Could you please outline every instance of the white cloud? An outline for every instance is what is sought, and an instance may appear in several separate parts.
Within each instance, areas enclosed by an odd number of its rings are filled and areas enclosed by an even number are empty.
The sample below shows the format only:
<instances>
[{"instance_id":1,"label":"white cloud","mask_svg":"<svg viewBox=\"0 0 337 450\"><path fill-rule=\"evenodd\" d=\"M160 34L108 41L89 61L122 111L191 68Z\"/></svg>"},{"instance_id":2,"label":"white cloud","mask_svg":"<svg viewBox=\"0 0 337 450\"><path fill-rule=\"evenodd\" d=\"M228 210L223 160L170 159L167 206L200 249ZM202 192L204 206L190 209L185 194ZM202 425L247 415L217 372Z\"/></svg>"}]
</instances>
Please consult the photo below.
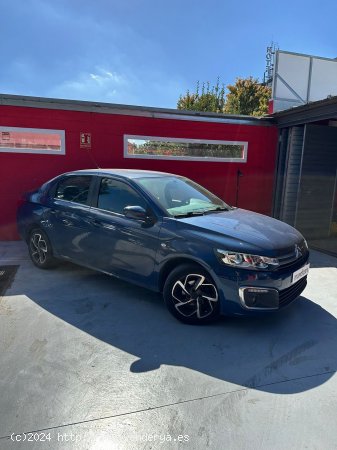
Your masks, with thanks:
<instances>
[{"instance_id":1,"label":"white cloud","mask_svg":"<svg viewBox=\"0 0 337 450\"><path fill-rule=\"evenodd\" d=\"M66 80L52 88L46 93L48 97L64 98L75 100L84 100L146 106L170 107L175 109L178 96L186 91L184 80L178 79L168 74L157 71L140 71L137 75L125 67L122 72L96 67L92 70L87 72L81 72L71 79Z\"/></svg>"},{"instance_id":2,"label":"white cloud","mask_svg":"<svg viewBox=\"0 0 337 450\"><path fill-rule=\"evenodd\" d=\"M85 100L108 101L112 102L117 101L116 97L121 89L125 89L128 85L128 81L126 77L114 71L108 70L102 68L96 67L94 71L90 73L79 73L74 79L66 80L49 91L48 95L64 98Z\"/></svg>"},{"instance_id":3,"label":"white cloud","mask_svg":"<svg viewBox=\"0 0 337 450\"><path fill-rule=\"evenodd\" d=\"M96 81L99 85L109 84L111 83L122 84L126 81L125 80L121 75L115 72L108 71L104 69L98 69L98 73L90 73L90 78Z\"/></svg>"}]
</instances>

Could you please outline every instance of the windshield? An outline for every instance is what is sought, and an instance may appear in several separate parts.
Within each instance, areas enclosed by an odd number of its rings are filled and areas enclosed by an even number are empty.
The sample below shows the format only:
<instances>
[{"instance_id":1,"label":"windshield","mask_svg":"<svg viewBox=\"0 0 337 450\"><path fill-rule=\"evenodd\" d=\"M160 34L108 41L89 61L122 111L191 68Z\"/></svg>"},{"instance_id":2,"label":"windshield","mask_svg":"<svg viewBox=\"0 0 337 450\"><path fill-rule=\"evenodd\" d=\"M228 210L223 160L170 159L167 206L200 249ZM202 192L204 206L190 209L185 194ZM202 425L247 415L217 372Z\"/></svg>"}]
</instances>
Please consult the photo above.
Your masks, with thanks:
<instances>
[{"instance_id":1,"label":"windshield","mask_svg":"<svg viewBox=\"0 0 337 450\"><path fill-rule=\"evenodd\" d=\"M152 177L140 178L136 180L146 191L152 195L167 212L170 215L175 217L202 214L212 211L223 210L227 210L232 209L227 204L201 186L186 178L170 176L165 176L161 177Z\"/></svg>"}]
</instances>

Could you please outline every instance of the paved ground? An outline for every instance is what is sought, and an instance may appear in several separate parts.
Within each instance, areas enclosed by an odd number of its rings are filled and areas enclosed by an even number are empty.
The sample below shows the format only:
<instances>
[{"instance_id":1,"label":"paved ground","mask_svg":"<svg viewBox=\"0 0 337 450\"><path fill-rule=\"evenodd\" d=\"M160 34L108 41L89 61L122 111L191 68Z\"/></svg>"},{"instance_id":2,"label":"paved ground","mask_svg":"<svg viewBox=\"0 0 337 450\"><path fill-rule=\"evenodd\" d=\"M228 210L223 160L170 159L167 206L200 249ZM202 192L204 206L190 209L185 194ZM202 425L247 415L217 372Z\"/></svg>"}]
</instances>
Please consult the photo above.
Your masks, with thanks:
<instances>
[{"instance_id":1,"label":"paved ground","mask_svg":"<svg viewBox=\"0 0 337 450\"><path fill-rule=\"evenodd\" d=\"M335 235L324 239L310 240L310 245L314 248L319 251L320 250L324 251L333 256L337 256L337 236Z\"/></svg>"},{"instance_id":2,"label":"paved ground","mask_svg":"<svg viewBox=\"0 0 337 450\"><path fill-rule=\"evenodd\" d=\"M159 296L100 274L68 264L51 271L41 271L32 266L22 243L0 243L0 264L21 264L15 279L0 303L0 449L178 449L337 449L337 320L337 259L313 251L309 285L300 299L287 310L267 320L247 319L225 319L215 325L200 328L182 325L168 314ZM28 439L24 442L12 442L10 433L19 434L12 439Z\"/></svg>"}]
</instances>

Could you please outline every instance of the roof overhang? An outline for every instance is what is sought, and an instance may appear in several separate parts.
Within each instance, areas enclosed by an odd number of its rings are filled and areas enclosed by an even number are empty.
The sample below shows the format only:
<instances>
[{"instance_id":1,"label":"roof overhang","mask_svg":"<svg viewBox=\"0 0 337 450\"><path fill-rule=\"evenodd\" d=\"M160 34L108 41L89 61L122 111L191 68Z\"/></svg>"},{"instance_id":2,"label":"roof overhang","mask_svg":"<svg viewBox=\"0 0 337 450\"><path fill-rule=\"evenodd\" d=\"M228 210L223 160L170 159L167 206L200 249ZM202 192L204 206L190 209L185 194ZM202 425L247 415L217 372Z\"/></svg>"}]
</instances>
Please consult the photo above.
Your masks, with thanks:
<instances>
[{"instance_id":1,"label":"roof overhang","mask_svg":"<svg viewBox=\"0 0 337 450\"><path fill-rule=\"evenodd\" d=\"M331 119L337 119L337 96L333 96L333 97L299 106L286 110L275 113L271 116L275 119L277 126L281 128L324 120Z\"/></svg>"},{"instance_id":2,"label":"roof overhang","mask_svg":"<svg viewBox=\"0 0 337 450\"><path fill-rule=\"evenodd\" d=\"M271 117L257 117L241 115L220 114L215 113L162 108L116 104L74 100L37 97L13 95L0 93L0 105L50 109L87 112L92 112L104 114L113 114L139 116L146 117L164 119L182 120L208 122L227 123L233 124L265 126L273 125L274 121Z\"/></svg>"}]
</instances>

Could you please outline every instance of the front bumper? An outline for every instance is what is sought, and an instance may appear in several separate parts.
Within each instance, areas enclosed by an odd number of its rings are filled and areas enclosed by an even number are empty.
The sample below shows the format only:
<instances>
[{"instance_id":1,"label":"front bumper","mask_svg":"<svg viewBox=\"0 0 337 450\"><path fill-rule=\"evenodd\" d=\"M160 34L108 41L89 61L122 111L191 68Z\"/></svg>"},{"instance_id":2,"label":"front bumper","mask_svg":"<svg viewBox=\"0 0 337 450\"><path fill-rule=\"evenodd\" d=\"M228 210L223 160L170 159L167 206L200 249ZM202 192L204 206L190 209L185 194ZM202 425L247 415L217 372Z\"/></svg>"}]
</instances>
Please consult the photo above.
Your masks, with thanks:
<instances>
[{"instance_id":1,"label":"front bumper","mask_svg":"<svg viewBox=\"0 0 337 450\"><path fill-rule=\"evenodd\" d=\"M275 271L250 271L243 269L232 269L226 268L225 274L218 275L219 287L222 299L221 306L221 312L226 315L257 315L275 312L287 306L300 296L307 284L307 276L303 277L292 285L292 279L293 273L308 264L309 255L289 267L280 269Z\"/></svg>"}]
</instances>

